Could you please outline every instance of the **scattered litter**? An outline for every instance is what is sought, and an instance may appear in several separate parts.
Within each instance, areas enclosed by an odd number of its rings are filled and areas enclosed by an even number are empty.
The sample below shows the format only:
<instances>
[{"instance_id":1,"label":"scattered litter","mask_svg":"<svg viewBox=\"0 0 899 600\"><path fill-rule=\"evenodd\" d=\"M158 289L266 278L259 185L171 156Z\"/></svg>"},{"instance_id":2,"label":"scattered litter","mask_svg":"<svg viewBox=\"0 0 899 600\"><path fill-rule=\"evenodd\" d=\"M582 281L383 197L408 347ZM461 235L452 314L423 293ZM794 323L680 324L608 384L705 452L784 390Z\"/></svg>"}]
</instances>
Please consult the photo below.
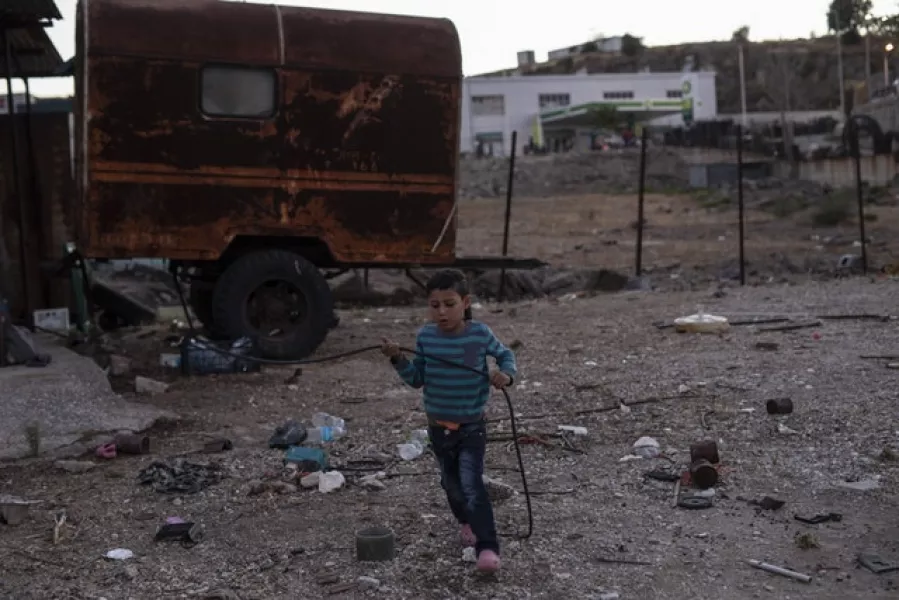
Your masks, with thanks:
<instances>
[{"instance_id":1,"label":"scattered litter","mask_svg":"<svg viewBox=\"0 0 899 600\"><path fill-rule=\"evenodd\" d=\"M463 562L473 563L477 563L477 557L475 548L471 547L467 547L463 549L462 558Z\"/></svg>"},{"instance_id":2,"label":"scattered litter","mask_svg":"<svg viewBox=\"0 0 899 600\"><path fill-rule=\"evenodd\" d=\"M41 501L32 501L9 495L0 495L0 520L9 525L14 526L22 523L26 519L32 505L41 503Z\"/></svg>"},{"instance_id":3,"label":"scattered litter","mask_svg":"<svg viewBox=\"0 0 899 600\"><path fill-rule=\"evenodd\" d=\"M879 481L872 479L863 480L852 482L838 482L836 486L857 491L871 491L879 489L881 487Z\"/></svg>"},{"instance_id":4,"label":"scattered litter","mask_svg":"<svg viewBox=\"0 0 899 600\"><path fill-rule=\"evenodd\" d=\"M340 489L345 483L345 477L338 470L319 473L318 488L319 492L324 493L329 493Z\"/></svg>"},{"instance_id":5,"label":"scattered litter","mask_svg":"<svg viewBox=\"0 0 899 600\"><path fill-rule=\"evenodd\" d=\"M107 443L99 446L95 449L95 453L96 457L107 460L111 460L117 457L117 449L115 443Z\"/></svg>"},{"instance_id":6,"label":"scattered litter","mask_svg":"<svg viewBox=\"0 0 899 600\"><path fill-rule=\"evenodd\" d=\"M645 477L659 481L672 483L678 481L681 476L677 473L661 469L657 469L643 473Z\"/></svg>"},{"instance_id":7,"label":"scattered litter","mask_svg":"<svg viewBox=\"0 0 899 600\"><path fill-rule=\"evenodd\" d=\"M112 560L127 560L133 558L134 554L131 550L122 548L118 548L108 551L105 555L106 558Z\"/></svg>"},{"instance_id":8,"label":"scattered litter","mask_svg":"<svg viewBox=\"0 0 899 600\"><path fill-rule=\"evenodd\" d=\"M154 485L154 490L159 493L170 494L193 494L221 481L223 476L219 468L213 465L204 465L183 461L170 464L160 461L155 461L138 473L139 483L143 485Z\"/></svg>"},{"instance_id":9,"label":"scattered litter","mask_svg":"<svg viewBox=\"0 0 899 600\"><path fill-rule=\"evenodd\" d=\"M756 560L748 560L749 564L753 567L762 570L794 579L806 583L811 583L811 576L766 563Z\"/></svg>"},{"instance_id":10,"label":"scattered litter","mask_svg":"<svg viewBox=\"0 0 899 600\"><path fill-rule=\"evenodd\" d=\"M318 488L322 471L316 471L303 476L300 480L300 484L303 488L307 489Z\"/></svg>"},{"instance_id":11,"label":"scattered litter","mask_svg":"<svg viewBox=\"0 0 899 600\"><path fill-rule=\"evenodd\" d=\"M788 435L798 434L798 431L795 430L788 427L782 423L777 423L777 432L781 434Z\"/></svg>"},{"instance_id":12,"label":"scattered litter","mask_svg":"<svg viewBox=\"0 0 899 600\"><path fill-rule=\"evenodd\" d=\"M679 333L721 333L729 330L730 327L728 318L699 312L695 314L678 318L674 320L675 331Z\"/></svg>"},{"instance_id":13,"label":"scattered litter","mask_svg":"<svg viewBox=\"0 0 899 600\"><path fill-rule=\"evenodd\" d=\"M189 375L223 374L252 372L260 370L260 364L256 361L247 360L243 357L252 355L254 347L252 340L244 336L225 347L203 338L185 338L181 345L180 365L183 373Z\"/></svg>"},{"instance_id":14,"label":"scattered litter","mask_svg":"<svg viewBox=\"0 0 899 600\"><path fill-rule=\"evenodd\" d=\"M677 505L678 507L690 510L699 510L711 508L713 505L711 498L704 497L697 495L683 496L678 500Z\"/></svg>"},{"instance_id":15,"label":"scattered litter","mask_svg":"<svg viewBox=\"0 0 899 600\"><path fill-rule=\"evenodd\" d=\"M295 465L303 472L315 472L322 471L328 467L327 455L321 448L310 448L299 446L294 446L289 448L285 455L284 459L285 463Z\"/></svg>"},{"instance_id":16,"label":"scattered litter","mask_svg":"<svg viewBox=\"0 0 899 600\"><path fill-rule=\"evenodd\" d=\"M424 450L429 441L429 435L427 430L423 429L419 429L412 432L409 440L405 443L397 445L398 453L401 458L406 461L411 461L420 457L424 452Z\"/></svg>"},{"instance_id":17,"label":"scattered litter","mask_svg":"<svg viewBox=\"0 0 899 600\"><path fill-rule=\"evenodd\" d=\"M756 349L767 351L775 351L779 349L779 344L775 342L766 342L762 341L755 344Z\"/></svg>"},{"instance_id":18,"label":"scattered litter","mask_svg":"<svg viewBox=\"0 0 899 600\"><path fill-rule=\"evenodd\" d=\"M691 393L691 389L688 385L684 384L680 384L678 387L678 393L682 395Z\"/></svg>"},{"instance_id":19,"label":"scattered litter","mask_svg":"<svg viewBox=\"0 0 899 600\"><path fill-rule=\"evenodd\" d=\"M137 455L149 454L151 450L151 445L150 438L146 436L131 434L122 434L116 436L113 441L117 453Z\"/></svg>"},{"instance_id":20,"label":"scattered litter","mask_svg":"<svg viewBox=\"0 0 899 600\"><path fill-rule=\"evenodd\" d=\"M703 459L699 459L692 462L690 466L690 472L691 478L694 484L701 489L706 489L711 488L718 483L718 470L707 460Z\"/></svg>"},{"instance_id":21,"label":"scattered litter","mask_svg":"<svg viewBox=\"0 0 899 600\"><path fill-rule=\"evenodd\" d=\"M659 442L651 437L644 436L638 439L633 446L633 455L643 458L656 458L661 454Z\"/></svg>"},{"instance_id":22,"label":"scattered litter","mask_svg":"<svg viewBox=\"0 0 899 600\"><path fill-rule=\"evenodd\" d=\"M203 531L200 526L192 522L185 521L179 517L168 517L165 523L158 528L154 537L154 541L179 541L183 547L192 547L201 541L203 537Z\"/></svg>"},{"instance_id":23,"label":"scattered litter","mask_svg":"<svg viewBox=\"0 0 899 600\"><path fill-rule=\"evenodd\" d=\"M619 596L618 592L601 592L599 595L598 600L619 600L620 596Z\"/></svg>"},{"instance_id":24,"label":"scattered litter","mask_svg":"<svg viewBox=\"0 0 899 600\"><path fill-rule=\"evenodd\" d=\"M858 557L858 562L863 566L878 575L890 572L899 571L899 563L894 562L890 562L876 554L860 554Z\"/></svg>"},{"instance_id":25,"label":"scattered litter","mask_svg":"<svg viewBox=\"0 0 899 600\"><path fill-rule=\"evenodd\" d=\"M568 432L573 434L577 436L584 436L588 435L588 431L586 427L579 426L563 425L559 425L558 428L559 431Z\"/></svg>"},{"instance_id":26,"label":"scattered litter","mask_svg":"<svg viewBox=\"0 0 899 600\"><path fill-rule=\"evenodd\" d=\"M705 460L712 464L716 464L720 463L720 456L717 444L714 440L704 440L691 445L690 449L691 463L700 460Z\"/></svg>"},{"instance_id":27,"label":"scattered litter","mask_svg":"<svg viewBox=\"0 0 899 600\"><path fill-rule=\"evenodd\" d=\"M269 440L269 447L284 449L303 443L307 437L307 430L302 424L294 420L289 420L274 430L274 433Z\"/></svg>"},{"instance_id":28,"label":"scattered litter","mask_svg":"<svg viewBox=\"0 0 899 600\"><path fill-rule=\"evenodd\" d=\"M816 515L813 517L805 517L798 515L794 515L794 519L802 523L814 525L831 521L836 522L842 521L842 515L839 513L830 512L832 513L820 514Z\"/></svg>"}]
</instances>

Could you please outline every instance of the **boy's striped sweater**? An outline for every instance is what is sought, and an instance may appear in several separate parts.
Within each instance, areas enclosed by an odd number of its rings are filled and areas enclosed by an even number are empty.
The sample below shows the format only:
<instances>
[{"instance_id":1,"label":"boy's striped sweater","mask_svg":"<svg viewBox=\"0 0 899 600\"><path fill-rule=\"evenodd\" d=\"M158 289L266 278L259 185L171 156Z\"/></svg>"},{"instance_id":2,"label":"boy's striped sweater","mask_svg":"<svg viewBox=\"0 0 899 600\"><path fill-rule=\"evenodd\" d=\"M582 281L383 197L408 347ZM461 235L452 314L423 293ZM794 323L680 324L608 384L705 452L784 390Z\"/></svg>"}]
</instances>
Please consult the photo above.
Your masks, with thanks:
<instances>
[{"instance_id":1,"label":"boy's striped sweater","mask_svg":"<svg viewBox=\"0 0 899 600\"><path fill-rule=\"evenodd\" d=\"M483 418L484 408L490 394L490 382L486 376L452 366L432 358L415 355L411 360L403 356L393 362L398 373L407 384L416 388L423 388L424 408L430 420L463 423L475 422ZM428 324L421 328L417 336L416 351L468 366L483 372L488 372L487 356L492 356L496 360L499 370L513 378L518 374L514 353L500 342L488 326L476 321L469 321L459 334L451 334L441 331L436 324Z\"/></svg>"}]
</instances>

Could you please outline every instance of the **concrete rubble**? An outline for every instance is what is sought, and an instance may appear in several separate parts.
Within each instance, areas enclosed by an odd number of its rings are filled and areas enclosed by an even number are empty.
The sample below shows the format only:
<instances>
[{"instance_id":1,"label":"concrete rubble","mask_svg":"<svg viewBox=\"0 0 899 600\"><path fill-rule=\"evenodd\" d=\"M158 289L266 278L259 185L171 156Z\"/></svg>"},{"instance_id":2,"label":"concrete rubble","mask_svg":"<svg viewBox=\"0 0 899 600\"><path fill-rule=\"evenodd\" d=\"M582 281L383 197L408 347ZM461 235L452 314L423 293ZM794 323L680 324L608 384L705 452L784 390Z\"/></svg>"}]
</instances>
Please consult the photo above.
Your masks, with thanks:
<instances>
[{"instance_id":1,"label":"concrete rubble","mask_svg":"<svg viewBox=\"0 0 899 600\"><path fill-rule=\"evenodd\" d=\"M150 427L159 419L165 417L174 418L173 414L150 406L128 402L113 392L107 377L93 360L79 355L59 344L55 338L37 336L34 340L37 350L52 355L52 362L44 368L33 368L18 366L0 369L0 384L4 406L4 418L0 420L0 459L14 459L34 456L67 454L76 455L89 448L88 438L124 431L141 431Z\"/></svg>"}]
</instances>

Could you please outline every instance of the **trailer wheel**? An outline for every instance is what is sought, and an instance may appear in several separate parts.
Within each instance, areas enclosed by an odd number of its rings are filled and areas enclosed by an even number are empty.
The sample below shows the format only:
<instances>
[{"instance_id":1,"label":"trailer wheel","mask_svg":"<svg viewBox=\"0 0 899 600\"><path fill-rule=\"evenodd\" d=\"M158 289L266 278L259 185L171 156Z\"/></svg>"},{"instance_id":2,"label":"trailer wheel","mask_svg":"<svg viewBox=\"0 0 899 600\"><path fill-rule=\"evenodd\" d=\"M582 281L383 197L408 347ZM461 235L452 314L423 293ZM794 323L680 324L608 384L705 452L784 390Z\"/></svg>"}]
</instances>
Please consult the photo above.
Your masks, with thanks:
<instances>
[{"instance_id":1,"label":"trailer wheel","mask_svg":"<svg viewBox=\"0 0 899 600\"><path fill-rule=\"evenodd\" d=\"M212 302L212 317L216 328L232 339L248 336L256 342L258 350L267 358L284 360L301 359L314 352L323 341L332 325L334 318L332 294L326 280L315 266L298 254L281 250L265 250L248 254L234 261L223 273L216 284Z\"/></svg>"}]
</instances>

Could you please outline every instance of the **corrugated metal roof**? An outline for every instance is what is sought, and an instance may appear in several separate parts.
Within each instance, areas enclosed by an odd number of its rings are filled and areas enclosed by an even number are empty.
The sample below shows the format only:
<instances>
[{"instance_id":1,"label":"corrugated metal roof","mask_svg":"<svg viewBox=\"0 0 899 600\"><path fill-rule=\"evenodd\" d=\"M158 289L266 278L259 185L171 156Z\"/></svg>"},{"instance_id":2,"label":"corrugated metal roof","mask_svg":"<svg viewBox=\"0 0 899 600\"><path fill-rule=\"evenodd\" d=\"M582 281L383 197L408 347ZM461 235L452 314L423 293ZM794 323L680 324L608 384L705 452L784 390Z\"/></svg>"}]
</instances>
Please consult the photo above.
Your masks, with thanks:
<instances>
[{"instance_id":1,"label":"corrugated metal roof","mask_svg":"<svg viewBox=\"0 0 899 600\"><path fill-rule=\"evenodd\" d=\"M12 67L9 71L9 75L16 78L34 78L55 76L63 63L62 59L54 45L43 28L38 26L27 28L5 30L5 34L9 36L13 57ZM6 62L5 50L0 46L0 77L6 77L9 68Z\"/></svg>"},{"instance_id":2,"label":"corrugated metal roof","mask_svg":"<svg viewBox=\"0 0 899 600\"><path fill-rule=\"evenodd\" d=\"M45 19L61 19L62 16L58 9L54 0L3 0L0 4L0 19L7 16L29 21L35 21Z\"/></svg>"}]
</instances>

